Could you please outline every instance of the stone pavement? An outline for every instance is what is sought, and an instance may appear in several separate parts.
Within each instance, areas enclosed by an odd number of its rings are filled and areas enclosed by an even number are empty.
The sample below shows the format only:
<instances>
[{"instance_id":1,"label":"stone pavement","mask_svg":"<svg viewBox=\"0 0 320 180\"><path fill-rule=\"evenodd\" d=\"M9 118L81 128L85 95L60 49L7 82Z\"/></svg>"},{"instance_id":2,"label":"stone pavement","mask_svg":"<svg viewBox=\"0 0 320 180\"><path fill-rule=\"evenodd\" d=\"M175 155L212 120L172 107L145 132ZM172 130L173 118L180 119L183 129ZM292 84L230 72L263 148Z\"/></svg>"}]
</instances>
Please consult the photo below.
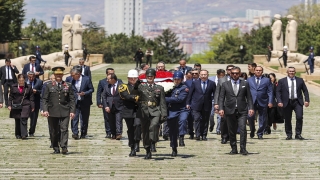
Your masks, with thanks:
<instances>
[{"instance_id":1,"label":"stone pavement","mask_svg":"<svg viewBox=\"0 0 320 180\"><path fill-rule=\"evenodd\" d=\"M168 142L161 139L157 146L157 153L153 153L153 160L143 160L145 150L141 150L137 157L128 157L129 150L126 132L126 126L124 121L124 138L120 141L105 139L104 124L101 110L96 107L95 102L91 107L91 113L88 133L89 139L73 140L69 131L69 155L52 154L53 150L49 148L50 144L47 121L44 117L39 117L35 136L24 141L15 139L14 134L14 120L8 118L8 109L0 109L1 120L0 133L0 155L2 159L0 163L0 179L128 179L248 179L320 179L320 151L319 140L320 134L318 128L320 124L317 115L319 111L317 104L320 104L319 89L317 89L318 95L311 93L311 104L309 108L305 108L304 117L303 136L308 140L300 141L296 140L286 141L286 137L283 124L278 124L278 128L269 135L265 135L263 140L253 139L248 138L247 150L251 153L247 156L237 155L228 155L230 145L220 145L220 137L213 133L209 133L208 141L202 141L186 140L186 147L178 148L178 157L170 158L171 150ZM111 65L122 80L126 81L126 73L134 65ZM94 87L96 88L99 80L105 77L105 66L92 72ZM225 65L204 65L210 72L214 72L219 68L225 69ZM246 65L242 65L243 71L247 71Z\"/></svg>"}]
</instances>

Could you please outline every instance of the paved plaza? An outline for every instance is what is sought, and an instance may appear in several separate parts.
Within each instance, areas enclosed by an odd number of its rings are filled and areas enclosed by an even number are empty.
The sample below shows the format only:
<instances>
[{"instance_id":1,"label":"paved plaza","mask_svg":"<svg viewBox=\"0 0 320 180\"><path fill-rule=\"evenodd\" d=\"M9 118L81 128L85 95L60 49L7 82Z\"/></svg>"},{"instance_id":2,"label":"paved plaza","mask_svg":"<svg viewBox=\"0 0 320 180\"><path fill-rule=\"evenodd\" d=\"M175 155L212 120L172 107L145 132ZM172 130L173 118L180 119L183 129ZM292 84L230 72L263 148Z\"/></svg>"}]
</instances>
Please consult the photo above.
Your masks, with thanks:
<instances>
[{"instance_id":1,"label":"paved plaza","mask_svg":"<svg viewBox=\"0 0 320 180\"><path fill-rule=\"evenodd\" d=\"M311 100L310 107L304 109L304 122L302 136L307 140L285 140L284 124L278 124L278 128L269 135L265 135L263 140L258 140L256 136L252 139L248 138L247 149L250 154L246 156L240 155L229 155L230 148L229 144L224 145L220 144L220 136L209 132L208 141L201 141L189 140L187 134L185 143L186 147L178 147L178 156L172 159L171 155L170 141L164 141L160 136L160 141L157 145L157 153L153 153L153 160L143 160L145 152L143 148L137 157L128 157L129 151L125 122L123 121L124 133L121 141L105 139L104 123L102 112L95 104L95 92L93 96L94 103L91 107L91 113L89 122L88 139L75 140L71 138L72 133L69 128L69 151L68 155L52 154L53 150L49 148L50 144L47 119L39 116L35 136L26 140L16 139L14 133L14 119L9 118L9 111L5 108L0 109L1 122L0 131L0 179L118 179L122 180L127 179L235 179L320 179L320 123L319 119L320 89L312 85L308 85ZM100 65L92 69L93 84L96 90L99 80L105 77L106 65ZM135 65L121 64L107 66L115 68L117 76L126 83L126 73ZM208 69L212 76L219 67L225 69L225 65L213 65L203 65L203 68ZM242 70L247 73L247 65L241 65ZM169 65L168 70L175 65ZM293 124L295 128L295 118Z\"/></svg>"}]
</instances>

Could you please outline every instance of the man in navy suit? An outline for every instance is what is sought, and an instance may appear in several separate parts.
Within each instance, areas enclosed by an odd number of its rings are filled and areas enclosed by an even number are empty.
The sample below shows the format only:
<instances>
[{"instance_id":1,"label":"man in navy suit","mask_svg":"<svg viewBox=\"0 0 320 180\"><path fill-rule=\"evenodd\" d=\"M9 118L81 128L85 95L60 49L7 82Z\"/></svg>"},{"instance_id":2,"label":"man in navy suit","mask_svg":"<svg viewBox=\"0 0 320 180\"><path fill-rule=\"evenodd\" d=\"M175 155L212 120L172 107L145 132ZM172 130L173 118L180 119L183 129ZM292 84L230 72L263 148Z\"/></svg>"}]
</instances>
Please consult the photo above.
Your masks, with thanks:
<instances>
[{"instance_id":1,"label":"man in navy suit","mask_svg":"<svg viewBox=\"0 0 320 180\"><path fill-rule=\"evenodd\" d=\"M291 122L292 116L292 111L295 111L296 117L295 139L303 140L304 139L301 135L302 131L303 119L303 106L308 107L310 102L308 90L303 79L295 76L296 71L294 67L289 67L287 71L288 76L279 80L278 85L276 90L276 94L279 107L283 107L283 111L285 122L285 129L287 137L286 140L291 140L293 132L292 131L292 126ZM303 101L302 91L304 95L305 101Z\"/></svg>"},{"instance_id":2,"label":"man in navy suit","mask_svg":"<svg viewBox=\"0 0 320 180\"><path fill-rule=\"evenodd\" d=\"M250 90L252 96L252 100L255 112L257 111L259 115L259 128L257 132L258 139L263 139L263 134L265 129L267 125L267 110L272 107L273 97L273 91L272 84L269 78L262 76L263 72L263 68L261 66L257 66L254 70L254 76L251 77L247 80L249 84ZM250 116L252 117L248 117L249 122L251 131L250 136L252 138L254 137L255 127L255 116Z\"/></svg>"},{"instance_id":3,"label":"man in navy suit","mask_svg":"<svg viewBox=\"0 0 320 180\"><path fill-rule=\"evenodd\" d=\"M112 137L112 139L120 140L122 137L122 131L123 127L122 120L121 111L123 107L123 102L119 94L118 90L118 86L122 84L122 82L119 82L116 75L114 74L110 74L106 77L108 78L108 83L104 88L102 95L103 102L103 106L108 115L110 126Z\"/></svg>"},{"instance_id":4,"label":"man in navy suit","mask_svg":"<svg viewBox=\"0 0 320 180\"><path fill-rule=\"evenodd\" d=\"M178 71L181 71L185 76L187 72L192 70L192 67L186 66L186 60L182 59L179 61L180 66L176 68L178 68Z\"/></svg>"},{"instance_id":5,"label":"man in navy suit","mask_svg":"<svg viewBox=\"0 0 320 180\"><path fill-rule=\"evenodd\" d=\"M88 124L90 112L90 107L92 104L92 94L94 90L91 80L87 77L86 76L82 76L80 71L78 70L80 69L72 69L71 73L73 78L73 79L71 83L75 93L76 111L74 118L72 120L71 124L71 128L73 133L72 137L75 139L79 139L78 133L79 133L78 127L79 121L80 118L81 134L80 138L82 139L86 138L88 128Z\"/></svg>"},{"instance_id":6,"label":"man in navy suit","mask_svg":"<svg viewBox=\"0 0 320 180\"><path fill-rule=\"evenodd\" d=\"M43 62L46 63L46 61L42 59L40 50L40 46L36 46L36 53L35 51L36 57L36 64L40 65L42 61Z\"/></svg>"},{"instance_id":7,"label":"man in navy suit","mask_svg":"<svg viewBox=\"0 0 320 180\"><path fill-rule=\"evenodd\" d=\"M194 81L191 86L187 100L186 105L187 108L192 110L192 114L194 121L194 126L196 133L196 140L200 140L200 135L202 138L202 140L207 140L208 125L210 116L210 114L212 107L212 103L214 92L215 94L216 84L212 81L207 79L209 74L207 70L201 70L200 73L200 78L201 80Z\"/></svg>"},{"instance_id":8,"label":"man in navy suit","mask_svg":"<svg viewBox=\"0 0 320 180\"><path fill-rule=\"evenodd\" d=\"M79 58L79 66L81 66L81 74L85 76L88 76L91 81L91 71L89 66L84 65L85 60L81 58L80 60Z\"/></svg>"},{"instance_id":9,"label":"man in navy suit","mask_svg":"<svg viewBox=\"0 0 320 180\"><path fill-rule=\"evenodd\" d=\"M36 58L34 56L30 56L29 59L30 63L25 64L23 69L22 73L25 77L27 76L27 72L31 71L35 73L35 77L38 78L39 78L39 76L44 74L44 72L40 65L36 63Z\"/></svg>"},{"instance_id":10,"label":"man in navy suit","mask_svg":"<svg viewBox=\"0 0 320 180\"><path fill-rule=\"evenodd\" d=\"M34 96L34 100L35 106L34 111L30 113L30 123L29 136L32 137L34 136L35 131L38 117L40 106L41 97L40 95L42 91L43 81L35 77L35 73L31 71L30 71L27 73L28 79L26 80L27 84L30 84L33 90Z\"/></svg>"},{"instance_id":11,"label":"man in navy suit","mask_svg":"<svg viewBox=\"0 0 320 180\"><path fill-rule=\"evenodd\" d=\"M199 70L195 68L193 68L192 70L191 68L192 79L188 80L187 80L183 83L190 89L193 82L194 81L199 80L199 76L200 70ZM189 139L193 139L194 137L194 121L192 116L192 112L193 111L189 110L190 111L188 117L188 134L190 135Z\"/></svg>"}]
</instances>

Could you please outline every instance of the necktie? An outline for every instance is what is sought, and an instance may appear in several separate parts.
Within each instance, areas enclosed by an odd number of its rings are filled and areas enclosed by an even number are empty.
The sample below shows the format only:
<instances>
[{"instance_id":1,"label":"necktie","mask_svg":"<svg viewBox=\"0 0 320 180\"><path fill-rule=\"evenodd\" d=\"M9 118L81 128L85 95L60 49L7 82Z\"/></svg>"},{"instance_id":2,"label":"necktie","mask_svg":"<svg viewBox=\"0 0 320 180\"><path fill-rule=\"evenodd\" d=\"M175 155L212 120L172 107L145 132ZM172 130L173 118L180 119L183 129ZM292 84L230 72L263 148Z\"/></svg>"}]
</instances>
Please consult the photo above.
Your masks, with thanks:
<instances>
[{"instance_id":1,"label":"necktie","mask_svg":"<svg viewBox=\"0 0 320 180\"><path fill-rule=\"evenodd\" d=\"M9 73L10 69L9 66L7 66L7 76L8 76L7 78L9 81L10 77Z\"/></svg>"},{"instance_id":2,"label":"necktie","mask_svg":"<svg viewBox=\"0 0 320 180\"><path fill-rule=\"evenodd\" d=\"M291 79L292 83L291 81L291 99L294 99L294 79Z\"/></svg>"},{"instance_id":3,"label":"necktie","mask_svg":"<svg viewBox=\"0 0 320 180\"><path fill-rule=\"evenodd\" d=\"M80 80L77 80L77 86L76 86L78 93L80 90Z\"/></svg>"},{"instance_id":4,"label":"necktie","mask_svg":"<svg viewBox=\"0 0 320 180\"><path fill-rule=\"evenodd\" d=\"M34 73L34 64L32 64L32 70Z\"/></svg>"},{"instance_id":5,"label":"necktie","mask_svg":"<svg viewBox=\"0 0 320 180\"><path fill-rule=\"evenodd\" d=\"M153 88L152 87L151 83L149 86L149 89Z\"/></svg>"},{"instance_id":6,"label":"necktie","mask_svg":"<svg viewBox=\"0 0 320 180\"><path fill-rule=\"evenodd\" d=\"M182 71L184 75L185 73L185 68L182 68Z\"/></svg>"},{"instance_id":7,"label":"necktie","mask_svg":"<svg viewBox=\"0 0 320 180\"><path fill-rule=\"evenodd\" d=\"M205 92L205 87L206 83L204 82L203 81L202 90L204 94Z\"/></svg>"},{"instance_id":8,"label":"necktie","mask_svg":"<svg viewBox=\"0 0 320 180\"><path fill-rule=\"evenodd\" d=\"M61 83L58 83L59 90L61 87Z\"/></svg>"},{"instance_id":9,"label":"necktie","mask_svg":"<svg viewBox=\"0 0 320 180\"><path fill-rule=\"evenodd\" d=\"M238 83L234 82L233 90L235 95L237 96L238 90L237 84Z\"/></svg>"},{"instance_id":10,"label":"necktie","mask_svg":"<svg viewBox=\"0 0 320 180\"><path fill-rule=\"evenodd\" d=\"M115 83L113 86L113 93L111 94L115 95L116 89Z\"/></svg>"},{"instance_id":11,"label":"necktie","mask_svg":"<svg viewBox=\"0 0 320 180\"><path fill-rule=\"evenodd\" d=\"M256 85L258 87L260 83L260 78L257 78Z\"/></svg>"}]
</instances>

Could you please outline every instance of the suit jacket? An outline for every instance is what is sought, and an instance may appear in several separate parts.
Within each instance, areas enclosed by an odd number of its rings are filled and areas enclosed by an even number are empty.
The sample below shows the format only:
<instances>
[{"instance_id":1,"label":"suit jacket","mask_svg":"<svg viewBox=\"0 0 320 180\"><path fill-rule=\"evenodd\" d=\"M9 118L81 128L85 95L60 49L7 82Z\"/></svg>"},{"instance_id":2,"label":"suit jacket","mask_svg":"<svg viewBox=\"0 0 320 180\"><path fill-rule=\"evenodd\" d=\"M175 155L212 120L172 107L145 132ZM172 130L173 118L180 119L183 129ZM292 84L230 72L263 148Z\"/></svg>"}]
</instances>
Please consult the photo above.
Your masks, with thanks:
<instances>
[{"instance_id":1,"label":"suit jacket","mask_svg":"<svg viewBox=\"0 0 320 180\"><path fill-rule=\"evenodd\" d=\"M207 111L211 111L212 107L212 103L214 92L215 94L216 85L213 81L209 80L207 82L205 93L203 93L202 88L202 80L195 80L197 81L193 81L193 82L189 91L189 92L186 103L188 105L190 105L192 110L200 111L203 110Z\"/></svg>"},{"instance_id":2,"label":"suit jacket","mask_svg":"<svg viewBox=\"0 0 320 180\"><path fill-rule=\"evenodd\" d=\"M90 81L91 79L91 71L89 66L84 65L84 67L83 65L84 75L89 77Z\"/></svg>"},{"instance_id":3,"label":"suit jacket","mask_svg":"<svg viewBox=\"0 0 320 180\"><path fill-rule=\"evenodd\" d=\"M43 111L43 98L46 87L48 83L52 83L52 82L50 79L49 81L45 81L42 86L41 93L40 107L40 111Z\"/></svg>"},{"instance_id":4,"label":"suit jacket","mask_svg":"<svg viewBox=\"0 0 320 180\"><path fill-rule=\"evenodd\" d=\"M97 106L102 105L103 105L102 98L102 93L104 90L104 88L108 83L106 78L105 78L101 80L100 80L98 84L96 96L96 100ZM117 81L122 83L122 80L121 79L117 79L119 80Z\"/></svg>"},{"instance_id":5,"label":"suit jacket","mask_svg":"<svg viewBox=\"0 0 320 180\"><path fill-rule=\"evenodd\" d=\"M33 89L37 90L36 91L36 93L34 93L34 97L35 109L39 109L40 107L41 95L43 83L43 81L37 78L35 78L34 81L33 85ZM32 84L29 85L32 87ZM26 79L26 83L28 82Z\"/></svg>"},{"instance_id":6,"label":"suit jacket","mask_svg":"<svg viewBox=\"0 0 320 180\"><path fill-rule=\"evenodd\" d=\"M278 81L278 85L276 91L277 99L278 103L283 103L283 107L285 107L288 105L289 99L289 90L287 78L286 76L285 78L283 78ZM306 102L310 102L308 90L302 78L296 77L295 76L296 82L296 90L298 102L303 106L304 104L302 93L303 92L305 99Z\"/></svg>"},{"instance_id":7,"label":"suit jacket","mask_svg":"<svg viewBox=\"0 0 320 180\"><path fill-rule=\"evenodd\" d=\"M1 67L0 74L1 80L1 84L4 85L6 77L6 70L7 66L5 65ZM19 72L19 71L14 65L14 70L10 65L11 70L11 74L13 82L16 83L17 83L17 78L15 74L18 74Z\"/></svg>"},{"instance_id":8,"label":"suit jacket","mask_svg":"<svg viewBox=\"0 0 320 180\"><path fill-rule=\"evenodd\" d=\"M57 82L51 83L46 83L45 91L42 100L42 107L44 112L49 112L49 116L58 118L56 117L62 118L69 117L71 113L75 113L75 102L74 91L71 83L70 83L63 81L60 83L62 83L61 88L58 87Z\"/></svg>"},{"instance_id":9,"label":"suit jacket","mask_svg":"<svg viewBox=\"0 0 320 180\"><path fill-rule=\"evenodd\" d=\"M186 66L185 67L185 71L183 71L183 68L182 70L181 66L176 67L179 69L177 70L183 72L183 74L187 74L185 73L192 70L192 67Z\"/></svg>"},{"instance_id":10,"label":"suit jacket","mask_svg":"<svg viewBox=\"0 0 320 180\"><path fill-rule=\"evenodd\" d=\"M193 82L194 81L196 81L200 79L192 80L194 79L190 79L184 82L184 84L190 89Z\"/></svg>"},{"instance_id":11,"label":"suit jacket","mask_svg":"<svg viewBox=\"0 0 320 180\"><path fill-rule=\"evenodd\" d=\"M219 97L221 89L222 84L227 81L228 81L228 76L223 76L225 77L220 78L218 81L216 89L214 96L214 104L217 105L219 104Z\"/></svg>"},{"instance_id":12,"label":"suit jacket","mask_svg":"<svg viewBox=\"0 0 320 180\"><path fill-rule=\"evenodd\" d=\"M123 83L118 81L117 82L117 87L114 95L113 96L111 90L112 86L111 84L107 84L104 88L104 89L102 93L103 104L104 108L107 107L111 108L109 109L111 110L113 106L116 110L121 111L123 107L123 102L119 94L118 87Z\"/></svg>"},{"instance_id":13,"label":"suit jacket","mask_svg":"<svg viewBox=\"0 0 320 180\"><path fill-rule=\"evenodd\" d=\"M272 84L269 78L262 76L261 77L259 85L257 88L256 81L256 77L254 76L249 78L248 78L247 82L249 83L250 90L252 97L253 104L257 103L256 102L256 100L258 104L263 107L267 107L268 105L268 103L272 103L273 101L273 95Z\"/></svg>"},{"instance_id":14,"label":"suit jacket","mask_svg":"<svg viewBox=\"0 0 320 180\"><path fill-rule=\"evenodd\" d=\"M40 65L36 63L35 66L35 71L40 73L38 74L40 75L36 75L36 78L39 78L39 76L44 74L44 72ZM28 64L25 64L22 72L23 75L27 76L27 72L32 71L32 69L30 69L30 63L26 63Z\"/></svg>"},{"instance_id":15,"label":"suit jacket","mask_svg":"<svg viewBox=\"0 0 320 180\"><path fill-rule=\"evenodd\" d=\"M90 77L82 76L81 84L79 92L77 89L75 85L76 83L77 82L73 79L71 83L75 94L75 100L76 104L80 102L78 101L81 101L82 105L91 106L92 104L92 93L94 92L94 88L90 79L88 78ZM81 92L84 92L85 94L84 96L80 96L81 100L78 100L78 94L76 94Z\"/></svg>"},{"instance_id":16,"label":"suit jacket","mask_svg":"<svg viewBox=\"0 0 320 180\"><path fill-rule=\"evenodd\" d=\"M224 110L225 115L226 114L232 114L234 113L236 108L237 108L239 113L243 114L247 114L248 113L248 109L253 109L252 95L251 94L249 85L247 81L241 80L240 81L240 82L238 90L238 94L234 94L232 82L231 81L227 81L221 84L221 90L219 94L219 102L218 100L219 106L219 110Z\"/></svg>"},{"instance_id":17,"label":"suit jacket","mask_svg":"<svg viewBox=\"0 0 320 180\"><path fill-rule=\"evenodd\" d=\"M66 77L65 81L68 82L70 82L71 83L73 79L71 75L67 77Z\"/></svg>"}]
</instances>

